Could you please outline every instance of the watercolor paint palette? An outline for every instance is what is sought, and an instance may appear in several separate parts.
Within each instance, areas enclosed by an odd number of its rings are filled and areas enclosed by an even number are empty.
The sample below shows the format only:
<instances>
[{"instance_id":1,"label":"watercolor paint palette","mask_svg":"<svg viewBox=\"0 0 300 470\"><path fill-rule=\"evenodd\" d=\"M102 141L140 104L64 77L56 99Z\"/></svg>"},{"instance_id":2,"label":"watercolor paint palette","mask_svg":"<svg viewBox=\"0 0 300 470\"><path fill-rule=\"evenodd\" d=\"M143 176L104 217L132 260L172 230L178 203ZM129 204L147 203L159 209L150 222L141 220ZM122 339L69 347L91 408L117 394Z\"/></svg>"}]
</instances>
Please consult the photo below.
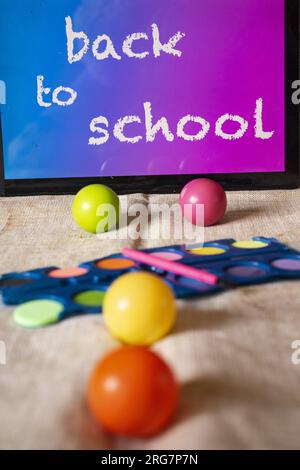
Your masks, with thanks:
<instances>
[{"instance_id":1,"label":"watercolor paint palette","mask_svg":"<svg viewBox=\"0 0 300 470\"><path fill-rule=\"evenodd\" d=\"M222 284L210 285L136 262L120 254L116 254L81 264L77 267L61 269L53 266L29 271L0 275L0 292L3 302L8 305L17 305L13 318L20 326L35 328L51 324L72 316L86 314L97 314L101 312L104 295L111 283L121 275L130 272L144 270L153 272L161 276L169 284L177 298L199 297L216 293L231 288L288 279L300 279L300 252L290 248L274 238L255 237L247 241L237 241L233 239L227 239L196 245L179 245L143 250L165 260L174 261L205 270L217 275Z\"/></svg>"}]
</instances>

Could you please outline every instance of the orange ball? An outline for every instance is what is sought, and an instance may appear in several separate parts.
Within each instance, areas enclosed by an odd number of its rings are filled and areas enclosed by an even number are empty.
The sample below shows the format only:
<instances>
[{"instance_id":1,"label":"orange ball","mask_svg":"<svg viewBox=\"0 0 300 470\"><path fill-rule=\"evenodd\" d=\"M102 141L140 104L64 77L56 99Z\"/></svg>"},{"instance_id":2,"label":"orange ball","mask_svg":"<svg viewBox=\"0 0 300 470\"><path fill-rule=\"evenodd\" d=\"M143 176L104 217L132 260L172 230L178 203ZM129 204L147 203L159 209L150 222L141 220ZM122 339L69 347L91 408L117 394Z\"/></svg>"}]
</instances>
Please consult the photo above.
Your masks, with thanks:
<instances>
[{"instance_id":1,"label":"orange ball","mask_svg":"<svg viewBox=\"0 0 300 470\"><path fill-rule=\"evenodd\" d=\"M88 386L88 402L90 409L96 420L109 431L117 434L140 437L145 437L159 432L167 425L172 418L177 408L179 396L179 387L170 368L158 355L146 348L137 346L128 346L119 349L108 355L97 364L91 375Z\"/></svg>"}]
</instances>

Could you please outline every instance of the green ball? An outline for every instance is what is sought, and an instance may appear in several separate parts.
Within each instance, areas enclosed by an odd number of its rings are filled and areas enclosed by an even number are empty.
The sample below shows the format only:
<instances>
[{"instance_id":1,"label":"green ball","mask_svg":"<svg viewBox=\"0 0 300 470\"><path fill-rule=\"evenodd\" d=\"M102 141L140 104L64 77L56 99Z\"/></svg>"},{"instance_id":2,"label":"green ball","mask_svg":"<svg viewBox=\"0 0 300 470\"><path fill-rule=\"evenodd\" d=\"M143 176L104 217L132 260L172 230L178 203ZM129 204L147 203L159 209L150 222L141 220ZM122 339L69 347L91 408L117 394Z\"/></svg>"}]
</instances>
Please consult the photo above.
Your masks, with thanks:
<instances>
[{"instance_id":1,"label":"green ball","mask_svg":"<svg viewBox=\"0 0 300 470\"><path fill-rule=\"evenodd\" d=\"M75 197L73 202L72 209L73 218L79 226L88 232L93 233L100 233L115 229L117 227L119 220L119 213L120 207L119 199L116 193L107 186L98 184L94 184L85 187L80 190Z\"/></svg>"}]
</instances>

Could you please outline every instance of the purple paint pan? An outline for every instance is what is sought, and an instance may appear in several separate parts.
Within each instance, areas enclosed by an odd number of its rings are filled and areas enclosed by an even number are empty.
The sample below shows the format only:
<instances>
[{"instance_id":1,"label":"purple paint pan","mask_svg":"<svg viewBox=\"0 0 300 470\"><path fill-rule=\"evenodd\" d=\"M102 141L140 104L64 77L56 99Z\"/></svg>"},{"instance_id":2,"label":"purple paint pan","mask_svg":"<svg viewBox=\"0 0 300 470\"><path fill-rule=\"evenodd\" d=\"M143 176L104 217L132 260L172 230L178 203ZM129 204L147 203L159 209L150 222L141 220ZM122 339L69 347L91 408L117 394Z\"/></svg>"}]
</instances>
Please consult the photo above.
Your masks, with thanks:
<instances>
[{"instance_id":1,"label":"purple paint pan","mask_svg":"<svg viewBox=\"0 0 300 470\"><path fill-rule=\"evenodd\" d=\"M266 270L261 267L256 265L252 265L248 264L249 265L239 264L241 265L237 265L229 267L226 271L226 273L233 277L238 278L245 278L243 279L249 278L256 279L254 278L262 277L266 275Z\"/></svg>"},{"instance_id":2,"label":"purple paint pan","mask_svg":"<svg viewBox=\"0 0 300 470\"><path fill-rule=\"evenodd\" d=\"M275 268L286 271L300 271L300 258L279 258L273 261L272 261L271 265Z\"/></svg>"}]
</instances>

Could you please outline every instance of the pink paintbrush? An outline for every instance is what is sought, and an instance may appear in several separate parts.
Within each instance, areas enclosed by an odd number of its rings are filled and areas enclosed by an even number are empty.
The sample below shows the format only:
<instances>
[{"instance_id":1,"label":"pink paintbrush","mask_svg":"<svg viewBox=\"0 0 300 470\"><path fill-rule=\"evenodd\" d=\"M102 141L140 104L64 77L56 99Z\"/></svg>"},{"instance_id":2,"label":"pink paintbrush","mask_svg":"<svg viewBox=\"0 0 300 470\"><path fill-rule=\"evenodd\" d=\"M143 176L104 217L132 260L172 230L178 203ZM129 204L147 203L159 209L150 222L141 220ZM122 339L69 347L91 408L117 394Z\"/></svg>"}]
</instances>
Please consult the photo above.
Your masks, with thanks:
<instances>
[{"instance_id":1,"label":"pink paintbrush","mask_svg":"<svg viewBox=\"0 0 300 470\"><path fill-rule=\"evenodd\" d=\"M135 261L149 265L175 274L193 279L206 284L214 285L218 284L219 280L218 276L207 271L188 266L177 262L167 260L160 258L153 253L149 254L144 252L128 248L124 248L122 251L123 255Z\"/></svg>"}]
</instances>

